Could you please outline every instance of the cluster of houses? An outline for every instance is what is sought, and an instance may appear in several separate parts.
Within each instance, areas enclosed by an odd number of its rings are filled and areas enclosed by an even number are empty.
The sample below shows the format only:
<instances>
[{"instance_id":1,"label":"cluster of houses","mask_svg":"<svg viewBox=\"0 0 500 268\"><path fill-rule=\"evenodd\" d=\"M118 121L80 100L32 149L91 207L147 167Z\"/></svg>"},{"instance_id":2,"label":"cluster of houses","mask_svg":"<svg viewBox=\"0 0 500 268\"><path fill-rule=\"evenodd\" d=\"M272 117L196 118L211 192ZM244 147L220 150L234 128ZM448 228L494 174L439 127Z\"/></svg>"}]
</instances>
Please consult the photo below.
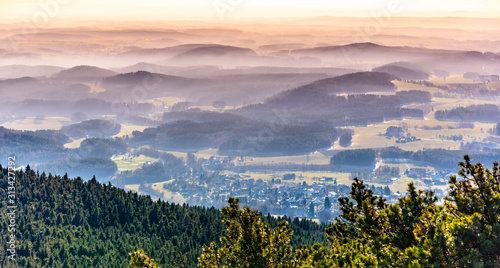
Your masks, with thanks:
<instances>
[{"instance_id":1,"label":"cluster of houses","mask_svg":"<svg viewBox=\"0 0 500 268\"><path fill-rule=\"evenodd\" d=\"M247 206L260 211L264 214L281 215L286 215L290 217L310 218L325 221L331 220L340 214L337 198L350 196L350 185L338 184L336 179L331 177L313 178L305 181L301 178L297 178L293 173L262 179L258 179L244 173L225 172L225 159L210 158L201 164L201 168L187 176L164 184L165 189L185 198L187 203L191 205L220 208L226 206L228 197L239 198L241 206ZM446 184L450 175L442 171L422 168L410 168L404 172L405 176L421 180L429 187ZM381 195L390 203L396 203L405 193L393 192L387 187L375 187L368 182L368 187L372 189L376 195ZM435 192L440 199L446 194L439 190ZM330 203L326 207L324 203Z\"/></svg>"},{"instance_id":2,"label":"cluster of houses","mask_svg":"<svg viewBox=\"0 0 500 268\"><path fill-rule=\"evenodd\" d=\"M446 185L450 176L457 175L455 174L454 174L439 170L434 170L423 168L410 168L405 171L404 175L411 178L418 179L424 182L427 186L431 186Z\"/></svg>"},{"instance_id":3,"label":"cluster of houses","mask_svg":"<svg viewBox=\"0 0 500 268\"><path fill-rule=\"evenodd\" d=\"M412 136L408 135L407 137L401 137L396 139L396 143L406 143L418 141L422 140L419 138L414 137L416 136ZM409 132L408 134L410 134Z\"/></svg>"},{"instance_id":4,"label":"cluster of houses","mask_svg":"<svg viewBox=\"0 0 500 268\"><path fill-rule=\"evenodd\" d=\"M406 128L393 126L391 126L386 129L386 133L384 135L388 138L396 137L396 143L407 143L416 141L420 141L422 139L416 138L417 137L411 135L411 133L405 133Z\"/></svg>"},{"instance_id":5,"label":"cluster of houses","mask_svg":"<svg viewBox=\"0 0 500 268\"><path fill-rule=\"evenodd\" d=\"M206 176L196 176L189 179L176 180L172 183L165 184L164 188L186 198L187 202L191 205L220 208L226 206L228 197L239 198L241 206L247 206L260 211L264 214L285 215L292 217L319 219L324 222L325 218L321 219L322 211L328 210L328 216L327 220L331 220L340 213L337 200L341 197L350 195L350 185L337 184L336 179L327 177L317 178L312 183L287 181L282 178L274 178L269 180L255 179L247 175L239 175L218 175L207 180ZM382 187L369 186L378 195L383 195L389 203L395 203L401 197L401 193L383 192ZM324 207L327 197L331 206Z\"/></svg>"}]
</instances>

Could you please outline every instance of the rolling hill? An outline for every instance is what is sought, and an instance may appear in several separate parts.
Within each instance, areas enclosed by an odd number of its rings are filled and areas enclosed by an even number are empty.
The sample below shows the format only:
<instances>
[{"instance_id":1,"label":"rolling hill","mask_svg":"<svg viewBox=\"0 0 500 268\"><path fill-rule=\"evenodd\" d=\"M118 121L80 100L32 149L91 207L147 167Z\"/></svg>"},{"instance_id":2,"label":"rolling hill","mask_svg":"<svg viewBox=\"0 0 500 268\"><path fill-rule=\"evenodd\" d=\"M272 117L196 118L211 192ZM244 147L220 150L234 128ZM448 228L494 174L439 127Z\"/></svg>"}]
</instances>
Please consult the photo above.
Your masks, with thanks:
<instances>
[{"instance_id":1,"label":"rolling hill","mask_svg":"<svg viewBox=\"0 0 500 268\"><path fill-rule=\"evenodd\" d=\"M150 196L143 196L117 188L109 184L100 184L95 178L86 182L79 178L73 179L35 171L28 167L25 171L17 172L16 190L22 204L16 214L16 220L23 226L16 231L18 245L16 266L31 268L38 267L126 267L129 261L128 253L143 247L162 267L172 267L181 262L188 268L195 267L203 245L217 240L226 233L222 215L218 209L172 204L162 201L153 201ZM287 220L291 223L287 226L295 231L292 245L298 247L324 241L324 227L309 220ZM8 182L8 170L0 166L0 193L7 196ZM262 218L274 228L281 219L268 216ZM8 236L6 228L2 228L0 242L6 244ZM10 267L8 258L0 258L0 267ZM0 207L6 208L6 199L0 203ZM3 246L0 253L8 256Z\"/></svg>"},{"instance_id":2,"label":"rolling hill","mask_svg":"<svg viewBox=\"0 0 500 268\"><path fill-rule=\"evenodd\" d=\"M464 52L442 55L440 57L423 59L414 62L422 66L431 66L435 70L439 69L448 71L450 73L459 74L463 74L467 72L474 72L479 71L485 74L500 74L500 56L489 52L468 51Z\"/></svg>"},{"instance_id":3,"label":"rolling hill","mask_svg":"<svg viewBox=\"0 0 500 268\"><path fill-rule=\"evenodd\" d=\"M35 77L50 76L65 69L57 66L41 65L37 66L19 65L9 65L7 66L0 66L0 79L15 78L19 78L20 76L27 77Z\"/></svg>"},{"instance_id":4,"label":"rolling hill","mask_svg":"<svg viewBox=\"0 0 500 268\"><path fill-rule=\"evenodd\" d=\"M256 52L250 49L231 46L217 45L211 45L205 46L195 48L182 53L174 57L174 59L183 60L196 59L200 57L213 57L236 56L257 56Z\"/></svg>"},{"instance_id":5,"label":"rolling hill","mask_svg":"<svg viewBox=\"0 0 500 268\"><path fill-rule=\"evenodd\" d=\"M292 55L301 56L305 56L320 57L326 61L331 62L347 62L358 61L362 62L371 61L388 62L407 61L430 57L437 57L449 54L457 53L457 51L448 50L407 47L385 46L372 43L354 43L340 46L329 46L317 47L294 50L290 51Z\"/></svg>"},{"instance_id":6,"label":"rolling hill","mask_svg":"<svg viewBox=\"0 0 500 268\"><path fill-rule=\"evenodd\" d=\"M53 75L51 78L64 81L80 82L97 81L109 76L112 76L117 74L116 72L109 70L93 66L87 66L81 65L83 66L76 66L72 68L64 70Z\"/></svg>"},{"instance_id":7,"label":"rolling hill","mask_svg":"<svg viewBox=\"0 0 500 268\"><path fill-rule=\"evenodd\" d=\"M350 94L357 93L380 92L395 92L395 86L390 82L396 78L396 77L386 73L378 72L359 72L355 73L347 74L336 77L319 80L295 89L295 90L299 91L307 89L308 91L315 90L325 92L331 94L340 94L345 93Z\"/></svg>"},{"instance_id":8,"label":"rolling hill","mask_svg":"<svg viewBox=\"0 0 500 268\"><path fill-rule=\"evenodd\" d=\"M401 79L410 80L426 80L430 77L429 73L425 72L421 66L408 62L396 62L377 67L372 69L372 71L377 72L383 72L388 73L397 77Z\"/></svg>"},{"instance_id":9,"label":"rolling hill","mask_svg":"<svg viewBox=\"0 0 500 268\"><path fill-rule=\"evenodd\" d=\"M309 84L281 92L269 98L263 103L245 106L228 112L254 119L285 122L299 124L318 122L342 126L351 126L364 125L391 119L414 118L423 118L422 110L401 108L402 104L413 103L405 94L385 95L377 95L376 92L395 92L395 87L391 81L395 78L387 73L369 72L359 72L326 79L319 80ZM423 94L427 96L428 92L411 92L419 96ZM429 98L422 98L423 103ZM373 92L376 94L365 94Z\"/></svg>"},{"instance_id":10,"label":"rolling hill","mask_svg":"<svg viewBox=\"0 0 500 268\"><path fill-rule=\"evenodd\" d=\"M213 44L215 45L209 45L203 46L186 51L175 56L164 63L172 64L177 66L180 65L190 66L197 65L210 65L235 66L259 65L263 60L256 52L251 49L239 47Z\"/></svg>"},{"instance_id":11,"label":"rolling hill","mask_svg":"<svg viewBox=\"0 0 500 268\"><path fill-rule=\"evenodd\" d=\"M136 49L121 53L116 56L119 57L142 57L143 61L145 56L148 60L148 58L156 57L156 61L159 58L168 58L185 52L194 49L207 46L211 46L206 44L184 44L170 47L158 48L144 48Z\"/></svg>"}]
</instances>

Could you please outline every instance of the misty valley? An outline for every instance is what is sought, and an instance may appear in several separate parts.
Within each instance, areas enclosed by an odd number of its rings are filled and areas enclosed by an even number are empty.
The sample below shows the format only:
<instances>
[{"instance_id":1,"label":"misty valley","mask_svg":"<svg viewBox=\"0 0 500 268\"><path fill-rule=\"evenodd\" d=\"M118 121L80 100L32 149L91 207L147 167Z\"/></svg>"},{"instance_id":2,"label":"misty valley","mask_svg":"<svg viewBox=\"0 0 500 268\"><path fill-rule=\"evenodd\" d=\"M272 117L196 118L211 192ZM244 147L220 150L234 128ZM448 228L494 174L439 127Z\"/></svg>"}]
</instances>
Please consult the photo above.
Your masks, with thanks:
<instances>
[{"instance_id":1,"label":"misty valley","mask_svg":"<svg viewBox=\"0 0 500 268\"><path fill-rule=\"evenodd\" d=\"M382 34L370 34L359 40L351 36L357 29L369 22L370 18L319 17L270 23L268 28L256 22L232 24L210 23L203 27L194 22L127 24L108 28L98 23L77 28L63 27L44 28L35 33L19 34L19 25L3 25L0 32L0 159L14 155L20 178L24 178L20 200L40 200L40 206L32 205L33 214L42 213L46 219L23 224L50 236L58 231L53 226L65 226L61 232L86 248L92 248L88 241L102 241L102 236L123 241L123 245L107 245L111 253L120 254L142 248L160 258L164 267L185 262L186 267L194 267L208 252L200 247L226 234L221 221L230 214L227 201L237 197L239 206L259 211L269 226L277 227L281 218L287 220L298 237L290 242L297 248L320 241L326 247L325 228L339 224L338 217L346 217L346 202L354 200L355 187L365 187L389 205L398 204L419 190L434 191L436 204L443 205L455 189L448 184L451 177L460 175L458 165L465 155L493 170L492 162L500 160L500 40L482 38L500 34L496 27L474 28L482 19L393 18L394 23ZM85 250L81 247L70 254L90 257L82 262L89 267L122 267L129 262L110 255L97 260L94 256L106 256L105 247ZM18 251L26 256L36 248L37 257L27 257L48 267L58 262L39 243L59 247L48 240L33 238ZM175 223L166 218L166 214L178 216ZM148 212L147 216L140 215L132 206ZM210 222L218 222L207 229L202 228ZM73 209L81 201L86 207ZM109 226L120 226L115 233ZM51 191L61 194L50 198Z\"/></svg>"}]
</instances>

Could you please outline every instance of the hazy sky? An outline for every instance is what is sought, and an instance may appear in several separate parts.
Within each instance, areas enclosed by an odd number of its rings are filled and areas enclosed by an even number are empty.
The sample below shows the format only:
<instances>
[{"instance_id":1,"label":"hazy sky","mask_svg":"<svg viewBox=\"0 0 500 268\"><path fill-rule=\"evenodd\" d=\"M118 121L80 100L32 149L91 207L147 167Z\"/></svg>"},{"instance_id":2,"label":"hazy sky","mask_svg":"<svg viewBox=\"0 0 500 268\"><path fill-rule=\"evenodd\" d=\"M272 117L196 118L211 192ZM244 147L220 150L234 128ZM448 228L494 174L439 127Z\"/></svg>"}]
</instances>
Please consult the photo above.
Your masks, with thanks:
<instances>
[{"instance_id":1,"label":"hazy sky","mask_svg":"<svg viewBox=\"0 0 500 268\"><path fill-rule=\"evenodd\" d=\"M16 22L37 20L43 22L47 20L64 20L68 19L89 20L115 19L126 20L150 20L188 19L231 20L241 18L264 17L299 17L322 16L344 16L371 17L381 11L388 12L394 16L421 16L425 17L438 16L500 17L500 0L352 0L348 1L334 0L174 0L34 0L0 0L0 22Z\"/></svg>"}]
</instances>

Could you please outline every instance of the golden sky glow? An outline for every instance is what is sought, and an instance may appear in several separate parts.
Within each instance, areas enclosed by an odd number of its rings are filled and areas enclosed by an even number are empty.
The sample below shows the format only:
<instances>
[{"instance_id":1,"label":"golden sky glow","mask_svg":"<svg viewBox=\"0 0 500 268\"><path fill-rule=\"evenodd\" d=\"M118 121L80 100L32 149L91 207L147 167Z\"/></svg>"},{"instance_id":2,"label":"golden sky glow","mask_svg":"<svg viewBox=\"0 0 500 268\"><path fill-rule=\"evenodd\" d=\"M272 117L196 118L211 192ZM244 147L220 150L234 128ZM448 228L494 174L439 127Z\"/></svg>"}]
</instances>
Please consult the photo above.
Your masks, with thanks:
<instances>
[{"instance_id":1,"label":"golden sky glow","mask_svg":"<svg viewBox=\"0 0 500 268\"><path fill-rule=\"evenodd\" d=\"M348 1L326 0L175 0L78 0L0 0L0 21L4 23L19 22L36 19L42 21L47 19L56 20L76 19L81 20L101 20L106 19L117 20L156 20L189 19L228 20L242 18L267 17L271 18L325 16L344 16L367 17L375 16L381 12L389 12L393 16L413 16L424 17L435 16L500 17L500 0L352 0Z\"/></svg>"}]
</instances>

